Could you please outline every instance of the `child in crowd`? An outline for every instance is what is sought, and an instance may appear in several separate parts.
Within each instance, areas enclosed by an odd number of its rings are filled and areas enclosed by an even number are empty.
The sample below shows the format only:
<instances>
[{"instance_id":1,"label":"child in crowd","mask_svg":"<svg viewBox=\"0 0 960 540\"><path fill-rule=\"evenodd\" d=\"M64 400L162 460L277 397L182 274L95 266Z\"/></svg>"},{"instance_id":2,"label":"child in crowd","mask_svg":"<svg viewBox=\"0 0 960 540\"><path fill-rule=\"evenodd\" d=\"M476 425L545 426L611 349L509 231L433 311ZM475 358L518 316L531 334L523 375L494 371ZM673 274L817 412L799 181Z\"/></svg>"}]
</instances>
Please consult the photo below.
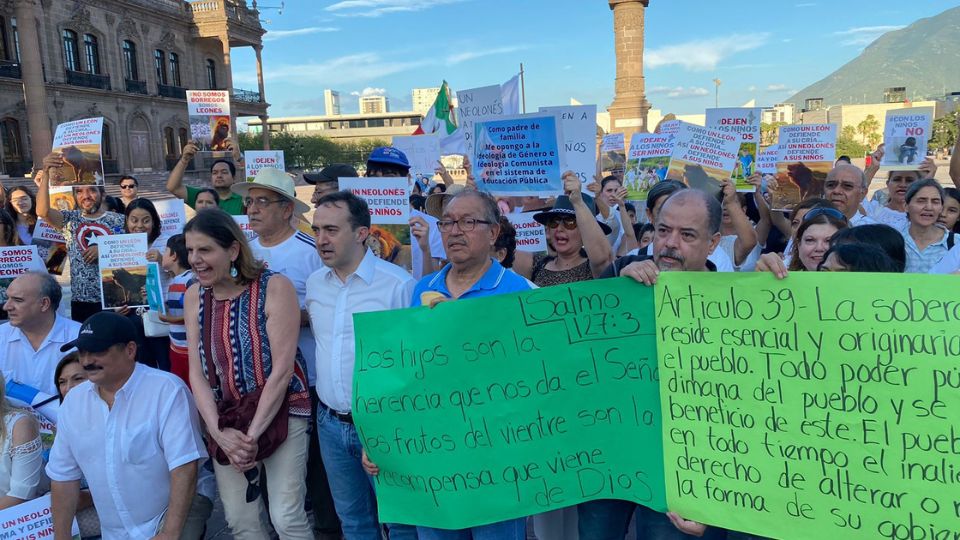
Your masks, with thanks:
<instances>
[{"instance_id":1,"label":"child in crowd","mask_svg":"<svg viewBox=\"0 0 960 540\"><path fill-rule=\"evenodd\" d=\"M186 330L184 326L183 309L183 302L186 290L195 282L194 276L188 265L187 252L184 235L178 233L168 239L161 263L162 269L173 276L168 286L166 301L166 315L160 315L161 320L169 324L170 346L169 353L170 369L172 373L178 376L189 386L189 375Z\"/></svg>"}]
</instances>

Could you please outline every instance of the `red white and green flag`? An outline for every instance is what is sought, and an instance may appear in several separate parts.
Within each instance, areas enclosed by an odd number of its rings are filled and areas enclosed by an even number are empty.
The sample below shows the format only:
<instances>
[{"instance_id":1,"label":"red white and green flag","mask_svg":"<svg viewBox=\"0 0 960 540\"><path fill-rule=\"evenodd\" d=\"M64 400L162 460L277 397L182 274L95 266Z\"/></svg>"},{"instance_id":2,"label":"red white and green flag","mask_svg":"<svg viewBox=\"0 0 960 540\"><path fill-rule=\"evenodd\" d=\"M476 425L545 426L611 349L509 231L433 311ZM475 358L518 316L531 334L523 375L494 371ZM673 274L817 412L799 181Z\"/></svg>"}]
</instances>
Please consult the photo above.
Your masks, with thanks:
<instances>
[{"instance_id":1,"label":"red white and green flag","mask_svg":"<svg viewBox=\"0 0 960 540\"><path fill-rule=\"evenodd\" d=\"M429 110L413 135L420 135L437 133L444 137L453 134L457 127L454 121L452 104L450 103L448 86L446 81L444 81L437 95L437 97L433 105Z\"/></svg>"}]
</instances>

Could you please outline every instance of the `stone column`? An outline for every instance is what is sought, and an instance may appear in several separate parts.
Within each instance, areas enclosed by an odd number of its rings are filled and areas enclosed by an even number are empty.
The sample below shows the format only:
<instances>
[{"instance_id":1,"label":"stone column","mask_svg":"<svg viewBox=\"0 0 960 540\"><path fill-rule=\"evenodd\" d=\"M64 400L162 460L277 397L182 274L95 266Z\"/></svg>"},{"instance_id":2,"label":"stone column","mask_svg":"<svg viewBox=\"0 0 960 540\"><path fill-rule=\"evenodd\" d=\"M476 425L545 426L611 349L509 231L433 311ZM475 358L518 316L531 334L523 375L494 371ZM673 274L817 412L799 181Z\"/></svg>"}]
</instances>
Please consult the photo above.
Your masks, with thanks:
<instances>
[{"instance_id":1,"label":"stone column","mask_svg":"<svg viewBox=\"0 0 960 540\"><path fill-rule=\"evenodd\" d=\"M237 132L236 123L237 114L233 105L233 90L232 73L231 50L229 38L228 34L225 33L220 35L219 39L221 43L222 47L224 70L226 78L226 90L228 91L231 103L231 132L235 137Z\"/></svg>"},{"instance_id":2,"label":"stone column","mask_svg":"<svg viewBox=\"0 0 960 540\"><path fill-rule=\"evenodd\" d=\"M15 14L17 18L21 53L21 71L24 90L24 101L26 106L32 159L37 164L52 150L52 134L50 130L46 91L42 65L41 50L38 32L38 23L36 15L36 0L17 0L15 6Z\"/></svg>"},{"instance_id":3,"label":"stone column","mask_svg":"<svg viewBox=\"0 0 960 540\"><path fill-rule=\"evenodd\" d=\"M614 13L616 68L615 95L614 100L608 109L612 132L624 132L628 141L631 134L637 132L647 132L647 116L650 106L645 97L644 90L643 62L644 44L644 19L649 0L608 0L609 6Z\"/></svg>"},{"instance_id":4,"label":"stone column","mask_svg":"<svg viewBox=\"0 0 960 540\"><path fill-rule=\"evenodd\" d=\"M256 65L258 81L258 89L261 103L266 103L265 94L265 87L262 66L262 45L254 45L254 47L256 58ZM264 150L270 150L270 138L269 129L267 129L267 115L259 116L263 129L261 134L263 147Z\"/></svg>"}]
</instances>

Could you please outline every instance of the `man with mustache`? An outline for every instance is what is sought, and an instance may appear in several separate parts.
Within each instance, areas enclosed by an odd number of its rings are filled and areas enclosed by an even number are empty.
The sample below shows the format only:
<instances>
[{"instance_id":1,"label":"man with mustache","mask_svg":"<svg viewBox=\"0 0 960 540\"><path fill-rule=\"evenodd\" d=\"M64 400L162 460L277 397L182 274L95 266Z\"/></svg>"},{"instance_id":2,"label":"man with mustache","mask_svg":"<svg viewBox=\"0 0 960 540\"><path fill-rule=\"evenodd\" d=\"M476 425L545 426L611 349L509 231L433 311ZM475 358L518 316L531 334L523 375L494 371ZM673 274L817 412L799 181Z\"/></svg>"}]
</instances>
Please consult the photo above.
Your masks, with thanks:
<instances>
[{"instance_id":1,"label":"man with mustache","mask_svg":"<svg viewBox=\"0 0 960 540\"><path fill-rule=\"evenodd\" d=\"M717 198L697 189L680 189L668 197L658 212L654 224L653 255L635 255L618 258L605 272L602 277L628 276L647 286L655 284L660 273L666 271L716 271L716 267L708 258L720 241L720 228L722 217L722 208ZM719 529L708 530L704 525L684 519L674 513L662 514L628 501L616 500L597 500L579 504L578 511L580 540L594 540L624 537L632 515L636 510L638 534L645 538L672 539L683 540L691 535L702 536L706 533L721 535L726 532Z\"/></svg>"},{"instance_id":2,"label":"man with mustache","mask_svg":"<svg viewBox=\"0 0 960 540\"><path fill-rule=\"evenodd\" d=\"M52 510L56 538L68 538L79 498L81 477L87 481L99 517L104 538L154 538L158 539L199 538L199 531L185 531L184 526L195 495L198 464L208 456L200 435L198 414L190 391L179 377L136 362L137 334L131 319L106 310L92 316L80 327L78 338L61 347L61 352L76 347L89 380L71 390L59 408L57 435L46 471L52 482Z\"/></svg>"},{"instance_id":3,"label":"man with mustache","mask_svg":"<svg viewBox=\"0 0 960 540\"><path fill-rule=\"evenodd\" d=\"M71 318L79 323L101 310L101 280L99 274L97 237L104 235L123 233L125 219L121 214L107 211L103 203L105 194L102 186L75 186L73 190L78 210L58 210L50 206L49 178L55 174L54 170L63 167L64 161L60 153L51 153L43 159L44 170L39 175L36 205L37 215L54 228L60 230L66 239L68 255L70 262L71 302Z\"/></svg>"}]
</instances>

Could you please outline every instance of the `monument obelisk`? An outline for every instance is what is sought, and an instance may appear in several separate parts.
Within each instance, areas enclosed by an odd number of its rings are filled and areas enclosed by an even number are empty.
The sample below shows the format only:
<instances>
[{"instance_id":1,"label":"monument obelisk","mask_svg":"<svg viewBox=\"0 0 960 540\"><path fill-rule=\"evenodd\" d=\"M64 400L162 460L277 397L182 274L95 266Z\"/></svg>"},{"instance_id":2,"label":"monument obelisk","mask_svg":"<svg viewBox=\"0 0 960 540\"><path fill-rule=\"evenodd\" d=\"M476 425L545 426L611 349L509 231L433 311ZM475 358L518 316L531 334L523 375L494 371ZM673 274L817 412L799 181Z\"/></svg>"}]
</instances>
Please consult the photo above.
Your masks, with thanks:
<instances>
[{"instance_id":1,"label":"monument obelisk","mask_svg":"<svg viewBox=\"0 0 960 540\"><path fill-rule=\"evenodd\" d=\"M645 85L643 73L644 31L645 10L650 0L608 0L609 6L613 12L615 39L616 66L615 97L609 108L611 132L623 132L628 142L632 133L648 131L647 116L650 106L644 94Z\"/></svg>"}]
</instances>

